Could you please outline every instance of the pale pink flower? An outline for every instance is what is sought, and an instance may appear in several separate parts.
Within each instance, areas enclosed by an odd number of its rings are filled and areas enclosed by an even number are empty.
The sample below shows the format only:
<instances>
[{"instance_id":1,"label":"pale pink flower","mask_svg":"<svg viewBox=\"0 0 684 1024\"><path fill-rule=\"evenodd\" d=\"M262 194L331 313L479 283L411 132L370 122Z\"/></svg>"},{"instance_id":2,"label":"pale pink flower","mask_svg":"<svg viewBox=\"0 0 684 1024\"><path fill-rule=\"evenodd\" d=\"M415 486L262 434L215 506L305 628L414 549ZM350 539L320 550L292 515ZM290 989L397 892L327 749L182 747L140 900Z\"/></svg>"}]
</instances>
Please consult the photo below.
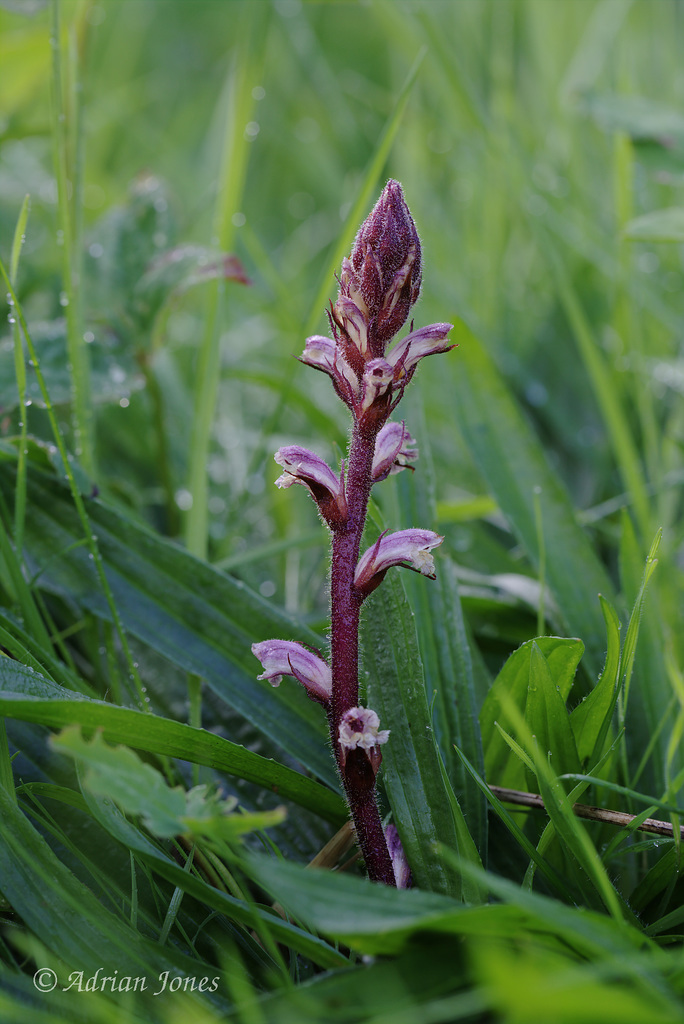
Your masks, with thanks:
<instances>
[{"instance_id":1,"label":"pale pink flower","mask_svg":"<svg viewBox=\"0 0 684 1024\"><path fill-rule=\"evenodd\" d=\"M365 594L369 593L379 585L388 569L393 566L402 566L416 571L434 580L434 560L429 551L441 544L445 538L431 531L415 528L384 535L361 556L356 569L355 586Z\"/></svg>"},{"instance_id":2,"label":"pale pink flower","mask_svg":"<svg viewBox=\"0 0 684 1024\"><path fill-rule=\"evenodd\" d=\"M411 332L400 341L386 354L386 358L394 370L394 379L395 383L409 375L421 359L428 355L447 352L456 346L448 342L447 335L453 328L453 324L443 323L435 323Z\"/></svg>"},{"instance_id":3,"label":"pale pink flower","mask_svg":"<svg viewBox=\"0 0 684 1024\"><path fill-rule=\"evenodd\" d=\"M409 460L414 460L419 456L415 441L411 436L404 423L392 422L387 422L382 428L377 436L372 469L372 476L374 483L385 479L388 475L397 473L406 468L412 468L409 464Z\"/></svg>"},{"instance_id":4,"label":"pale pink flower","mask_svg":"<svg viewBox=\"0 0 684 1024\"><path fill-rule=\"evenodd\" d=\"M350 404L358 392L358 380L355 372L334 340L324 336L315 335L307 338L304 351L299 358L301 362L328 374L332 379L344 401Z\"/></svg>"},{"instance_id":5,"label":"pale pink flower","mask_svg":"<svg viewBox=\"0 0 684 1024\"><path fill-rule=\"evenodd\" d=\"M324 704L329 702L332 691L332 678L330 666L322 659L297 642L272 639L251 645L252 653L261 662L264 672L256 678L268 680L274 688L279 685L284 675L293 676L306 688L312 698Z\"/></svg>"},{"instance_id":6,"label":"pale pink flower","mask_svg":"<svg viewBox=\"0 0 684 1024\"><path fill-rule=\"evenodd\" d=\"M379 746L387 742L390 734L390 730L379 730L380 721L376 711L358 706L348 709L344 714L340 722L338 736L342 763L345 764L348 752L358 748L366 751L376 774L382 759Z\"/></svg>"},{"instance_id":7,"label":"pale pink flower","mask_svg":"<svg viewBox=\"0 0 684 1024\"><path fill-rule=\"evenodd\" d=\"M295 445L280 447L273 458L285 471L276 481L276 487L287 488L296 483L306 486L316 502L323 516L332 527L345 520L347 509L342 472L338 477L324 460L308 449Z\"/></svg>"},{"instance_id":8,"label":"pale pink flower","mask_svg":"<svg viewBox=\"0 0 684 1024\"><path fill-rule=\"evenodd\" d=\"M377 398L385 394L392 383L395 368L383 358L379 357L369 361L366 365L363 375L360 408L360 412L366 412Z\"/></svg>"}]
</instances>

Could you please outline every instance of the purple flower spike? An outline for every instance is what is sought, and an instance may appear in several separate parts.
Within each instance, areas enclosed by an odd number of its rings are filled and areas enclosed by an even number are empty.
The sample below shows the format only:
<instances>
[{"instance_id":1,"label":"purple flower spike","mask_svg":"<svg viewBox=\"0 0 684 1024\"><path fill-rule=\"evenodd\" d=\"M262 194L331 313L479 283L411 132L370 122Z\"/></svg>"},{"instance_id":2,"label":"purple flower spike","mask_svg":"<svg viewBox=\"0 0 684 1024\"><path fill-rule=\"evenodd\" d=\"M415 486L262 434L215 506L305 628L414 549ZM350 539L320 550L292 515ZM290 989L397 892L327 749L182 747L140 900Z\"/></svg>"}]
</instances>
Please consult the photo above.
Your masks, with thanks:
<instances>
[{"instance_id":1,"label":"purple flower spike","mask_svg":"<svg viewBox=\"0 0 684 1024\"><path fill-rule=\"evenodd\" d=\"M373 483L381 481L391 474L395 474L406 468L414 469L409 464L409 460L415 460L418 456L416 443L407 430L404 423L387 422L377 436L372 468Z\"/></svg>"},{"instance_id":2,"label":"purple flower spike","mask_svg":"<svg viewBox=\"0 0 684 1024\"><path fill-rule=\"evenodd\" d=\"M387 570L393 566L402 566L414 570L431 579L435 578L433 558L429 551L441 544L445 538L431 531L415 528L381 536L375 544L364 553L357 565L355 576L355 585L365 596L373 591L382 581Z\"/></svg>"},{"instance_id":3,"label":"purple flower spike","mask_svg":"<svg viewBox=\"0 0 684 1024\"><path fill-rule=\"evenodd\" d=\"M281 447L276 453L273 460L285 470L276 481L276 486L286 488L298 483L307 487L317 504L322 515L331 528L341 525L346 520L347 510L342 474L339 479L325 461L308 449L294 445Z\"/></svg>"},{"instance_id":4,"label":"purple flower spike","mask_svg":"<svg viewBox=\"0 0 684 1024\"><path fill-rule=\"evenodd\" d=\"M385 837L392 862L395 878L397 888L402 889L410 888L411 882L411 871L397 830L395 824L388 824L384 830Z\"/></svg>"},{"instance_id":5,"label":"purple flower spike","mask_svg":"<svg viewBox=\"0 0 684 1024\"><path fill-rule=\"evenodd\" d=\"M421 283L421 247L415 225L398 182L389 180L374 209L358 231L350 257L343 261L338 301L333 308L333 315L339 326L343 329L344 300L350 299L367 319L370 356L381 356L387 343L401 329L418 297Z\"/></svg>"},{"instance_id":6,"label":"purple flower spike","mask_svg":"<svg viewBox=\"0 0 684 1024\"><path fill-rule=\"evenodd\" d=\"M453 325L445 323L435 323L412 332L400 341L387 355L387 359L395 371L394 378L395 382L410 374L417 364L419 360L428 355L447 352L456 346L447 342L447 335L453 329Z\"/></svg>"},{"instance_id":7,"label":"purple flower spike","mask_svg":"<svg viewBox=\"0 0 684 1024\"><path fill-rule=\"evenodd\" d=\"M330 666L319 657L296 642L273 639L253 644L252 652L261 663L264 671L257 679L267 679L275 688L279 685L284 674L292 676L302 684L313 699L325 705L329 703L332 691L332 679Z\"/></svg>"}]
</instances>

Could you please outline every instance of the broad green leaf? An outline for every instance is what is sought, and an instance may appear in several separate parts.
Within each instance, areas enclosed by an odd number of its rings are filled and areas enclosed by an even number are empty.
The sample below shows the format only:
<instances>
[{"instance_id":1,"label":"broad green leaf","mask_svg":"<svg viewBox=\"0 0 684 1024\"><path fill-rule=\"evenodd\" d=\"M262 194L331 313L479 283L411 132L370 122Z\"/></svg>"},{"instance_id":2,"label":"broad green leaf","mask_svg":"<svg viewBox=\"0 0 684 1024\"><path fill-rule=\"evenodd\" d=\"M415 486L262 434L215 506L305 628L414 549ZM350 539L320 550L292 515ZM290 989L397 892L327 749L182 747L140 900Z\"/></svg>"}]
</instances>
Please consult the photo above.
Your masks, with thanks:
<instances>
[{"instance_id":1,"label":"broad green leaf","mask_svg":"<svg viewBox=\"0 0 684 1024\"><path fill-rule=\"evenodd\" d=\"M654 211L633 219L626 224L623 233L627 239L635 241L664 242L684 242L684 207L669 207Z\"/></svg>"},{"instance_id":2,"label":"broad green leaf","mask_svg":"<svg viewBox=\"0 0 684 1024\"><path fill-rule=\"evenodd\" d=\"M253 854L248 859L250 873L296 917L318 932L335 938L363 954L395 954L405 947L414 935L424 931L440 934L446 942L448 936L497 935L519 940L523 931L547 938L557 937L566 947L601 960L619 958L640 949L656 948L639 931L594 912L564 906L558 901L536 894L523 892L518 885L485 872L471 864L464 866L452 850L445 855L476 881L477 886L504 900L504 904L467 907L444 896L419 890L396 890L337 873L333 875Z\"/></svg>"},{"instance_id":3,"label":"broad green leaf","mask_svg":"<svg viewBox=\"0 0 684 1024\"><path fill-rule=\"evenodd\" d=\"M559 688L560 697L563 701L567 700L584 647L580 640L555 637L540 637L533 641L526 642L508 658L488 693L480 713L480 720L485 757L486 779L493 784L523 788L524 772L517 758L511 758L510 748L494 725L497 721L504 730L511 732L511 727L505 708L506 702L510 701L522 712L525 708L528 698L532 649L535 644L544 658L554 686Z\"/></svg>"},{"instance_id":4,"label":"broad green leaf","mask_svg":"<svg viewBox=\"0 0 684 1024\"><path fill-rule=\"evenodd\" d=\"M560 481L548 464L542 449L481 342L461 322L456 325L452 338L459 343L458 360L453 361L454 408L475 462L488 484L493 495L534 565L538 563L538 531L535 519L535 493L538 498L547 557L546 578L559 612L561 632L582 637L587 648L586 663L589 674L596 678L603 660L604 634L598 600L599 593L612 597L613 587L582 529L578 526L571 503Z\"/></svg>"},{"instance_id":5,"label":"broad green leaf","mask_svg":"<svg viewBox=\"0 0 684 1024\"><path fill-rule=\"evenodd\" d=\"M66 690L6 658L0 658L0 714L53 727L77 724L89 729L101 729L103 737L110 742L122 743L137 749L207 765L265 787L303 806L338 824L346 819L346 807L341 797L305 776L254 753L213 733L151 714L87 698L80 694Z\"/></svg>"},{"instance_id":6,"label":"broad green leaf","mask_svg":"<svg viewBox=\"0 0 684 1024\"><path fill-rule=\"evenodd\" d=\"M251 643L272 637L300 640L319 647L321 638L255 594L242 583L214 569L100 501L88 499L86 506L98 543L112 593L125 629L180 667L205 679L215 692L297 760L335 789L339 785L328 749L324 717L298 684L288 679L277 689L255 679L261 668L251 652ZM83 534L68 491L53 479L34 470L29 476L25 545L32 566L40 572L40 584L109 622L111 611L100 588L88 551L79 544ZM0 461L0 493L11 494L13 475L11 464Z\"/></svg>"},{"instance_id":7,"label":"broad green leaf","mask_svg":"<svg viewBox=\"0 0 684 1024\"><path fill-rule=\"evenodd\" d=\"M362 628L363 674L367 678L367 704L378 713L382 726L390 729L390 739L383 749L383 781L406 854L417 884L423 888L468 899L469 887L463 888L460 875L445 866L436 843L442 843L458 851L466 859L479 864L479 857L455 797L446 787L430 717L413 617L398 573L391 573L369 600L364 612Z\"/></svg>"}]
</instances>

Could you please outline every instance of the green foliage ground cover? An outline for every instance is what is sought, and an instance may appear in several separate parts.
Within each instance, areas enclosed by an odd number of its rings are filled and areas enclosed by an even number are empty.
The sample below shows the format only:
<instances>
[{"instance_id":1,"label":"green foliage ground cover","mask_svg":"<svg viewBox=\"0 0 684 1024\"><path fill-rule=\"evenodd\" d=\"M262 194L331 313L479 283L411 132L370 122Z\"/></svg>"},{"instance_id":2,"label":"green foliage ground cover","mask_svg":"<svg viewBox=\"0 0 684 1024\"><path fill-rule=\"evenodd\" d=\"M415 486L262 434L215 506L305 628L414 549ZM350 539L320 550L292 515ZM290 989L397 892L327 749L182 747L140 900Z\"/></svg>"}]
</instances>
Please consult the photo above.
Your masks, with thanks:
<instances>
[{"instance_id":1,"label":"green foliage ground cover","mask_svg":"<svg viewBox=\"0 0 684 1024\"><path fill-rule=\"evenodd\" d=\"M684 917L680 876L684 713L682 562L684 80L678 46L684 12L675 0L370 0L366 3L247 0L2 0L0 11L0 247L8 304L0 335L0 818L0 1018L15 1021L448 1022L677 1022L684 1012ZM385 749L382 796L410 856L416 887L403 892L370 885L353 859L343 871L306 867L346 821L321 714L291 679L275 690L258 680L251 643L275 635L326 648L326 536L304 494L277 491L272 453L282 443L318 444L321 456L338 458L347 428L327 385L295 362L307 334L325 331L324 309L355 231L389 175L401 181L422 237L426 267L419 322L453 320L456 351L422 366L402 408L421 451L415 473L391 478L371 511L368 533L419 524L444 534L434 584L396 573L369 601L363 624L363 685L393 737ZM573 802L632 814L631 826L578 819ZM524 809L492 794L489 785L542 794L546 811ZM670 836L636 829L648 817L671 825Z\"/></svg>"}]
</instances>

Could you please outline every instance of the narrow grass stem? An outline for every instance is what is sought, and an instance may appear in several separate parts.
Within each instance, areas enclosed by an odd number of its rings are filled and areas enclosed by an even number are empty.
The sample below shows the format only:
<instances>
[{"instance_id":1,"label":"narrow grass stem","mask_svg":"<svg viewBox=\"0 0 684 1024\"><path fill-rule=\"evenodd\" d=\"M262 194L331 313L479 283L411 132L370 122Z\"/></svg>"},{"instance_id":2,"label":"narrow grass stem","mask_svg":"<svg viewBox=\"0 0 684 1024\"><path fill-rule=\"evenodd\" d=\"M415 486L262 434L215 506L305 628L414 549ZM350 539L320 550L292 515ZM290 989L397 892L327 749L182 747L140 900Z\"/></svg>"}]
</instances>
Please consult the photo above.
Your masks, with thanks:
<instances>
[{"instance_id":1,"label":"narrow grass stem","mask_svg":"<svg viewBox=\"0 0 684 1024\"><path fill-rule=\"evenodd\" d=\"M72 216L72 211L80 208L80 197L77 193L82 177L76 166L76 158L82 158L81 146L77 145L74 158L70 160L68 128L77 138L79 117L78 88L73 89L74 101L71 112L74 124L68 125L64 103L59 0L53 0L52 47L52 111L55 172L57 184L59 235L63 289L61 301L65 310L68 360L71 374L72 404L72 419L76 453L87 475L94 475L93 424L90 391L89 357L81 332L80 297L81 293L80 216ZM78 73L75 54L71 71L73 78Z\"/></svg>"},{"instance_id":2,"label":"narrow grass stem","mask_svg":"<svg viewBox=\"0 0 684 1024\"><path fill-rule=\"evenodd\" d=\"M50 397L37 354L21 307L19 303L4 265L0 259L0 273L7 288L8 294L21 327L35 371L45 408L59 454L61 458L65 476L85 537L86 542L116 631L129 672L130 679L133 684L142 710L151 712L136 664L133 659L126 633L105 572L96 537L93 532L82 495L77 485L69 459L66 447Z\"/></svg>"}]
</instances>

